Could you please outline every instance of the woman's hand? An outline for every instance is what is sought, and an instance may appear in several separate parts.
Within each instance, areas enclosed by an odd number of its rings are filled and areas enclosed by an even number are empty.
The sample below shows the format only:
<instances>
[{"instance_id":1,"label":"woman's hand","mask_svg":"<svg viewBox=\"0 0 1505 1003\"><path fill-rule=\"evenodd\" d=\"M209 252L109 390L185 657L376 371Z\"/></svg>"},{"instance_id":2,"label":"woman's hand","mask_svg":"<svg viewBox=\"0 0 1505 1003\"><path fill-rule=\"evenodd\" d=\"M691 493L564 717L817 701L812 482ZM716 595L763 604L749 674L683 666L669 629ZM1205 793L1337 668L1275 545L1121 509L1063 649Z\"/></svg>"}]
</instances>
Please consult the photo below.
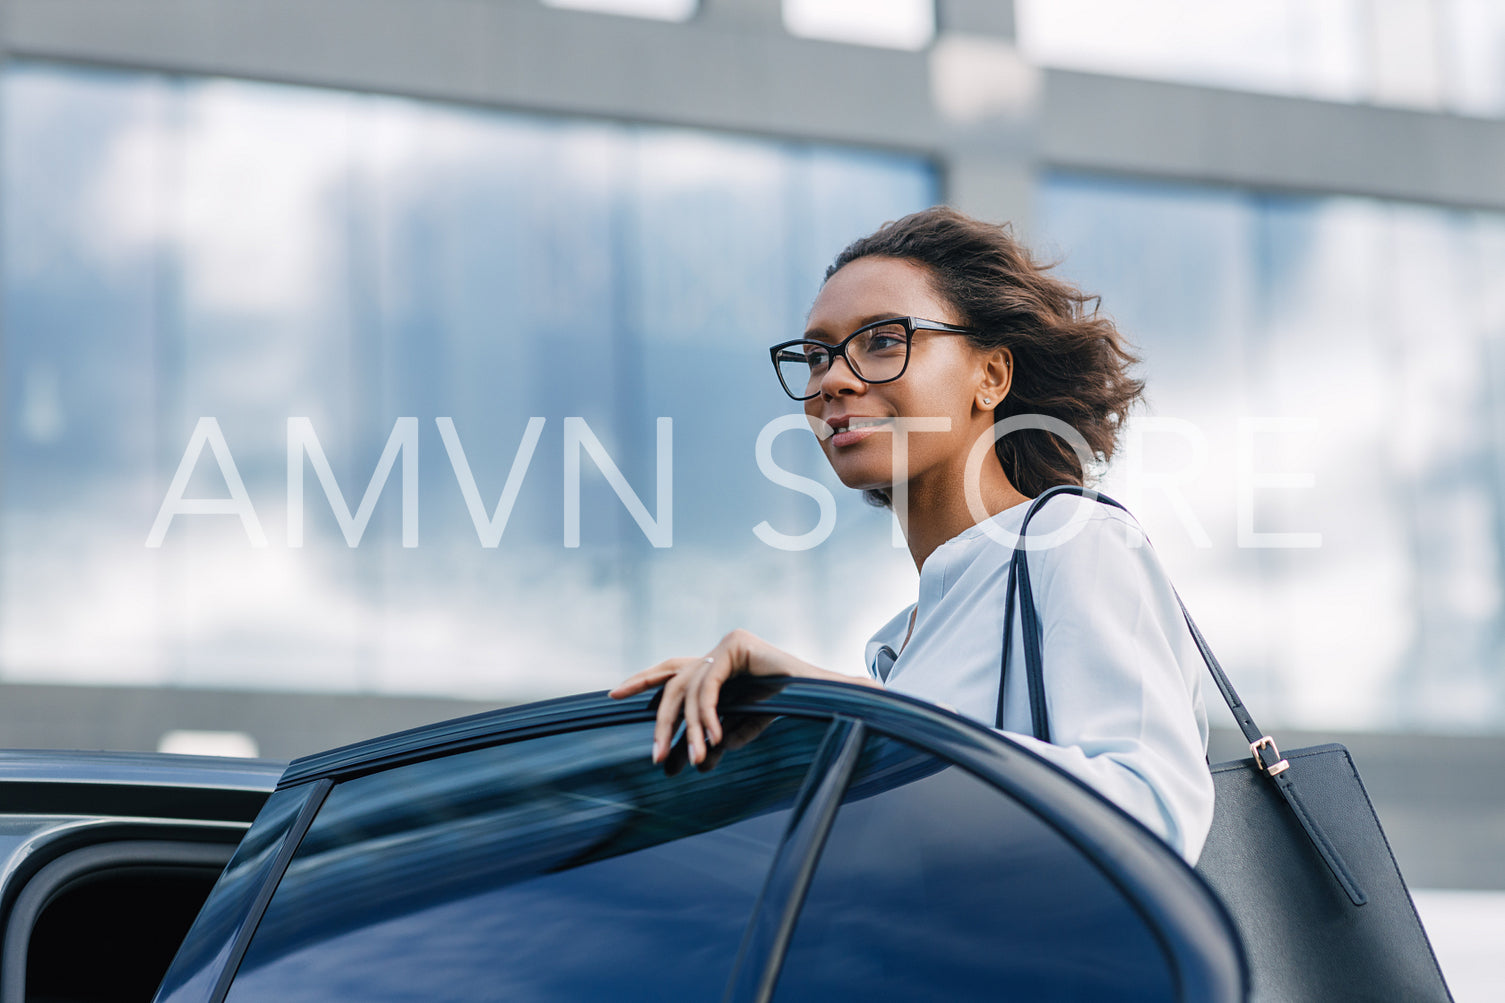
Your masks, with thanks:
<instances>
[{"instance_id":1,"label":"woman's hand","mask_svg":"<svg viewBox=\"0 0 1505 1003\"><path fill-rule=\"evenodd\" d=\"M631 676L608 694L613 698L623 698L663 685L663 693L657 714L652 753L653 763L663 762L681 716L685 722L685 740L690 763L700 765L706 758L708 748L722 740L721 727L716 711L721 686L734 675L789 676L826 679L877 686L872 680L838 674L817 668L777 648L745 630L733 630L707 655L697 658L672 658Z\"/></svg>"}]
</instances>

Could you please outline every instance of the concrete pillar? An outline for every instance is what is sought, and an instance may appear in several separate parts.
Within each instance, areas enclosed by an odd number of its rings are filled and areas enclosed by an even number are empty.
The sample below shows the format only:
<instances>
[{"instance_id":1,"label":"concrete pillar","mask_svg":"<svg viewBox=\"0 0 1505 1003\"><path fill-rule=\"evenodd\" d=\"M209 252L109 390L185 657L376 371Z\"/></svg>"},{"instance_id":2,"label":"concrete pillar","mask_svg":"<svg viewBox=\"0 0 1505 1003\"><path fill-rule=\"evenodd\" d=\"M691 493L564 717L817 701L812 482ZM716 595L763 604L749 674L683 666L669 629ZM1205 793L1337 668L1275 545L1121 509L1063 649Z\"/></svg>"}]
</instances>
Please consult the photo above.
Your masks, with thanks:
<instances>
[{"instance_id":1,"label":"concrete pillar","mask_svg":"<svg viewBox=\"0 0 1505 1003\"><path fill-rule=\"evenodd\" d=\"M972 157L955 157L948 162L943 181L945 201L960 210L978 218L997 223L1010 222L1016 235L1028 242L1032 223L1031 209L1037 182L1036 172L1031 164L1024 162L1009 162L986 156Z\"/></svg>"},{"instance_id":2,"label":"concrete pillar","mask_svg":"<svg viewBox=\"0 0 1505 1003\"><path fill-rule=\"evenodd\" d=\"M764 32L783 32L782 0L701 0L696 19L704 23Z\"/></svg>"},{"instance_id":3,"label":"concrete pillar","mask_svg":"<svg viewBox=\"0 0 1505 1003\"><path fill-rule=\"evenodd\" d=\"M938 33L949 32L980 35L1012 41L1016 38L1016 32L1013 0L935 0L936 23Z\"/></svg>"},{"instance_id":4,"label":"concrete pillar","mask_svg":"<svg viewBox=\"0 0 1505 1003\"><path fill-rule=\"evenodd\" d=\"M947 202L970 214L995 222L1012 221L1018 234L1028 236L1037 169L1040 72L1023 58L1016 44L1012 0L937 0L937 36L929 54L932 101L938 118L944 125L942 149L943 193Z\"/></svg>"}]
</instances>

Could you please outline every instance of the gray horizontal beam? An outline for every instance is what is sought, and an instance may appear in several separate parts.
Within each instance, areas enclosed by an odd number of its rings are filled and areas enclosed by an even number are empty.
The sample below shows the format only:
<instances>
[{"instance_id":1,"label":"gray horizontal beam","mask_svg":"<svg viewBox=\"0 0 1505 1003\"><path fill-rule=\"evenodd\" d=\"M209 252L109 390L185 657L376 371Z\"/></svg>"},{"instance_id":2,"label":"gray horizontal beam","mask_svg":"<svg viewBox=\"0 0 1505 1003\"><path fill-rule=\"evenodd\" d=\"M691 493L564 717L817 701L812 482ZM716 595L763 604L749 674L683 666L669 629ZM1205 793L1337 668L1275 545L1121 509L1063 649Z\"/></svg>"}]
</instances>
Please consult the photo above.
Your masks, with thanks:
<instances>
[{"instance_id":1,"label":"gray horizontal beam","mask_svg":"<svg viewBox=\"0 0 1505 1003\"><path fill-rule=\"evenodd\" d=\"M251 737L264 758L289 759L381 735L495 709L504 703L425 697L393 697L362 694L281 693L270 691L222 691L169 687L109 687L0 683L0 749L103 749L119 751L156 751L164 734L177 729L242 733Z\"/></svg>"},{"instance_id":2,"label":"gray horizontal beam","mask_svg":"<svg viewBox=\"0 0 1505 1003\"><path fill-rule=\"evenodd\" d=\"M996 161L1006 176L1044 167L1321 193L1348 193L1468 206L1505 209L1505 122L1048 70L1008 117L949 123L932 96L931 55L796 39L783 32L772 13L776 0L708 0L703 13L683 25L554 9L526 0L0 0L0 50L16 56L176 72L210 74L402 95L552 113L651 122L913 151L933 156L960 177L987 178L980 160ZM956 0L954 26L977 32L975 6ZM1002 7L991 34L973 35L1007 43Z\"/></svg>"},{"instance_id":3,"label":"gray horizontal beam","mask_svg":"<svg viewBox=\"0 0 1505 1003\"><path fill-rule=\"evenodd\" d=\"M1505 122L1372 106L1343 104L1059 71L1047 71L1040 114L1040 159L1046 166L1298 191L1353 194L1476 207L1505 208Z\"/></svg>"},{"instance_id":4,"label":"gray horizontal beam","mask_svg":"<svg viewBox=\"0 0 1505 1003\"><path fill-rule=\"evenodd\" d=\"M549 8L533 0L2 0L6 8L4 46L14 56L227 76L411 96L547 112L669 123L909 150L933 149L939 135L930 104L926 55L798 39L728 3L683 25Z\"/></svg>"}]
</instances>

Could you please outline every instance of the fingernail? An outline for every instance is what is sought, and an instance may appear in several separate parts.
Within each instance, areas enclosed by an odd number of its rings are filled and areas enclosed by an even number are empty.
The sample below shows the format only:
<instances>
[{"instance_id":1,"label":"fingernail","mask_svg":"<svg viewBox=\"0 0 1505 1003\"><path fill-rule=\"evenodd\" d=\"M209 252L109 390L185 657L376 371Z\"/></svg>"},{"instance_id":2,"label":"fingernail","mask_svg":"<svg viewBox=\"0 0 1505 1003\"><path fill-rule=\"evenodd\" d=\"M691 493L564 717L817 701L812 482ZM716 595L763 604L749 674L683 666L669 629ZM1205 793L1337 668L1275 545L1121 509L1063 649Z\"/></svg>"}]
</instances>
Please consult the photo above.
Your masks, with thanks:
<instances>
[{"instance_id":1,"label":"fingernail","mask_svg":"<svg viewBox=\"0 0 1505 1003\"><path fill-rule=\"evenodd\" d=\"M655 739L653 743L652 752L652 762L657 763L662 759L662 741Z\"/></svg>"}]
</instances>

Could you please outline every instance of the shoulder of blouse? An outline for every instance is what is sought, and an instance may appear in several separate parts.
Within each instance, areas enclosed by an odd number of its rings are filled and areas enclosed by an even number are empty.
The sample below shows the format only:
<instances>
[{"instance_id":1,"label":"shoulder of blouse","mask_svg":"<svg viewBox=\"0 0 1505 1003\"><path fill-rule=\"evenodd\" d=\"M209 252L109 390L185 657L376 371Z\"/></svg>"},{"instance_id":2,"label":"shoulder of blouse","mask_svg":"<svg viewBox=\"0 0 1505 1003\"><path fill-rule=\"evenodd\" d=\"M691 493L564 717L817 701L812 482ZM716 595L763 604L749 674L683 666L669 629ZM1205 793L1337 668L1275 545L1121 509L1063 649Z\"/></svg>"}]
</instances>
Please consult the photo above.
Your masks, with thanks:
<instances>
[{"instance_id":1,"label":"shoulder of blouse","mask_svg":"<svg viewBox=\"0 0 1505 1003\"><path fill-rule=\"evenodd\" d=\"M1139 594L1142 600L1154 595L1153 606L1161 607L1161 592L1170 604L1164 608L1166 617L1175 609L1174 594L1168 575L1140 524L1125 511L1086 498L1068 496L1075 506L1054 502L1039 511L1028 530L1029 540L1036 541L1052 530L1062 530L1060 543L1028 551L1028 567L1038 609L1048 619L1062 610L1061 604L1074 608L1114 596L1126 601L1128 592ZM1082 524L1074 529L1065 528L1074 519L1082 519ZM1047 512L1059 505L1048 522L1044 522Z\"/></svg>"},{"instance_id":2,"label":"shoulder of blouse","mask_svg":"<svg viewBox=\"0 0 1505 1003\"><path fill-rule=\"evenodd\" d=\"M1064 495L1054 499L1037 511L1027 530L1029 545L1028 560L1033 579L1038 571L1095 546L1108 546L1117 550L1150 551L1149 541L1136 519L1119 508L1076 495ZM985 559L996 565L1007 565L1012 558L1026 506L1020 505L974 527L967 535L975 537L982 551L969 556L968 560ZM1053 540L1051 535L1060 533L1060 540Z\"/></svg>"}]
</instances>

